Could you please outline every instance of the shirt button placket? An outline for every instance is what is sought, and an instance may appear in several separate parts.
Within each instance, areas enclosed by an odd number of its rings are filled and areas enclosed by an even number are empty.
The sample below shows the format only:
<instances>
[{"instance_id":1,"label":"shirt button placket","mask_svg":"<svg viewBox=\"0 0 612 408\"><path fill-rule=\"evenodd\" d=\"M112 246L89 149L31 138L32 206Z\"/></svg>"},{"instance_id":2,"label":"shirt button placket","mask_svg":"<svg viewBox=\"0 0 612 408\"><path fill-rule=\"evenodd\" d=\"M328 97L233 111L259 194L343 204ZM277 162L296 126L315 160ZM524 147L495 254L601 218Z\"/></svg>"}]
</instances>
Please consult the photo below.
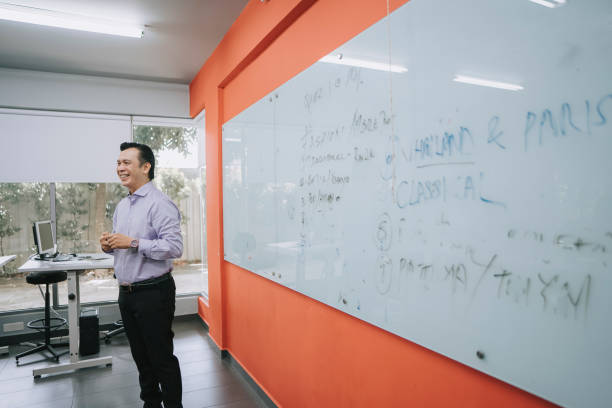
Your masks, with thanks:
<instances>
[{"instance_id":1,"label":"shirt button placket","mask_svg":"<svg viewBox=\"0 0 612 408\"><path fill-rule=\"evenodd\" d=\"M126 235L131 237L130 232L130 225L132 217L131 218L132 207L135 201L135 197L130 195L129 200L130 204L128 208L128 215L126 221ZM127 256L124 256L123 261L124 261L123 270L129 273L131 273L127 271L127 260L128 262Z\"/></svg>"}]
</instances>

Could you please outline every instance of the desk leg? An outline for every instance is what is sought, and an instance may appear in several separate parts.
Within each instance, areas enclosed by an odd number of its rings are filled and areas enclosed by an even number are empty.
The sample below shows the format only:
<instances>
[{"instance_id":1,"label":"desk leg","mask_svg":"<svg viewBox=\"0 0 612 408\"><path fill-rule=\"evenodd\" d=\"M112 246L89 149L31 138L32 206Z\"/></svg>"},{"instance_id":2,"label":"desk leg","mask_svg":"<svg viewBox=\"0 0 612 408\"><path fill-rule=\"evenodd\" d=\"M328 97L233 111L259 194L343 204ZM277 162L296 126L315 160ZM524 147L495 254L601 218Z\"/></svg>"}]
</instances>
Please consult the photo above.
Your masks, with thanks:
<instances>
[{"instance_id":1,"label":"desk leg","mask_svg":"<svg viewBox=\"0 0 612 408\"><path fill-rule=\"evenodd\" d=\"M78 361L79 341L79 316L80 304L79 281L79 277L77 271L68 271L68 278L67 282L68 290L68 311L69 333L70 363L74 363Z\"/></svg>"},{"instance_id":2,"label":"desk leg","mask_svg":"<svg viewBox=\"0 0 612 408\"><path fill-rule=\"evenodd\" d=\"M112 365L112 356L93 358L82 360L79 359L79 320L80 302L79 273L83 271L67 271L68 301L68 318L69 340L70 362L33 370L34 377L39 377L44 374L50 374L84 368L104 365L108 366Z\"/></svg>"}]
</instances>

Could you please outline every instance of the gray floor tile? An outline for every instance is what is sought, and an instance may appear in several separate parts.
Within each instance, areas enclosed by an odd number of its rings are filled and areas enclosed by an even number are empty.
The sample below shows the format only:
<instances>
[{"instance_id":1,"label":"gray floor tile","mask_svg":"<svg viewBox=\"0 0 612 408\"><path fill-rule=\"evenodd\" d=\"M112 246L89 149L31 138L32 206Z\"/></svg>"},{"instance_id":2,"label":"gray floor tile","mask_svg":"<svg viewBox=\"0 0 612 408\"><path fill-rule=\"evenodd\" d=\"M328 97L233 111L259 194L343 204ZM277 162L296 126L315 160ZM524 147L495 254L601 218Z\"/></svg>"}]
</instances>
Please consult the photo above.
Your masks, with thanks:
<instances>
[{"instance_id":1,"label":"gray floor tile","mask_svg":"<svg viewBox=\"0 0 612 408\"><path fill-rule=\"evenodd\" d=\"M249 398L249 396L245 390L238 384L231 384L231 385L209 388L183 393L183 402L184 408L202 408L244 400Z\"/></svg>"},{"instance_id":2,"label":"gray floor tile","mask_svg":"<svg viewBox=\"0 0 612 408\"><path fill-rule=\"evenodd\" d=\"M110 391L107 390L78 396L74 398L73 408L115 408L121 406L128 406L133 405L138 406L142 406L142 403L139 398L140 390L139 385L117 389Z\"/></svg>"},{"instance_id":3,"label":"gray floor tile","mask_svg":"<svg viewBox=\"0 0 612 408\"><path fill-rule=\"evenodd\" d=\"M174 354L178 357L180 361L184 361L193 362L214 359L219 359L219 353L209 349L199 349L197 350L190 350L186 351L182 350L176 350Z\"/></svg>"},{"instance_id":4,"label":"gray floor tile","mask_svg":"<svg viewBox=\"0 0 612 408\"><path fill-rule=\"evenodd\" d=\"M238 382L235 375L227 370L223 370L217 372L198 374L187 376L183 375L182 385L183 387L183 392L188 392L208 388L222 386L232 384Z\"/></svg>"},{"instance_id":5,"label":"gray floor tile","mask_svg":"<svg viewBox=\"0 0 612 408\"><path fill-rule=\"evenodd\" d=\"M218 359L210 359L212 360L207 360L195 362L191 362L187 363L183 362L180 365L182 376L185 377L192 375L201 374L211 373L221 371L228 370L229 368L224 362Z\"/></svg>"},{"instance_id":6,"label":"gray floor tile","mask_svg":"<svg viewBox=\"0 0 612 408\"><path fill-rule=\"evenodd\" d=\"M252 400L241 400L239 401L234 402L227 404L215 405L210 408L261 408L264 406L262 405L258 405L258 403Z\"/></svg>"},{"instance_id":7,"label":"gray floor tile","mask_svg":"<svg viewBox=\"0 0 612 408\"><path fill-rule=\"evenodd\" d=\"M9 393L2 394L2 401L6 401L7 405L2 405L13 408L25 407L34 404L41 404L58 400L62 400L68 397L72 398L72 386L69 384L65 384L59 387L53 387L37 388Z\"/></svg>"},{"instance_id":8,"label":"gray floor tile","mask_svg":"<svg viewBox=\"0 0 612 408\"><path fill-rule=\"evenodd\" d=\"M8 379L20 377L32 377L32 370L50 366L58 364L53 360L46 360L42 354L34 354L23 358L19 360L19 365L17 365L15 360L14 355L20 352L27 350L27 348L19 347L21 348L15 348L15 351L11 350L11 357L2 371L0 376L4 379ZM60 363L68 361L68 356L66 355L60 357Z\"/></svg>"},{"instance_id":9,"label":"gray floor tile","mask_svg":"<svg viewBox=\"0 0 612 408\"><path fill-rule=\"evenodd\" d=\"M134 408L141 407L142 403L139 398L138 374L125 336L116 336L108 346L102 341L99 356L113 355L113 365L109 367L95 367L47 376L34 380L31 370L56 364L37 355L21 360L24 365L16 366L14 356L28 347L10 347L10 355L0 357L0 405L15 408ZM193 407L241 408L260 407L261 401L245 382L226 361L221 360L218 350L212 344L198 318L188 320L177 320L173 326L175 333L175 353L179 359L183 381L183 396L186 408ZM68 356L63 356L60 362L68 362Z\"/></svg>"},{"instance_id":10,"label":"gray floor tile","mask_svg":"<svg viewBox=\"0 0 612 408\"><path fill-rule=\"evenodd\" d=\"M66 378L49 377L47 378L35 379L31 376L27 377L20 377L10 380L0 380L0 399L2 399L4 394L36 389L36 391L42 391L48 388L59 388L66 390L72 390L72 379ZM71 393L68 395L72 395L72 391Z\"/></svg>"},{"instance_id":11,"label":"gray floor tile","mask_svg":"<svg viewBox=\"0 0 612 408\"><path fill-rule=\"evenodd\" d=\"M73 382L75 391L74 394L80 396L100 392L105 392L112 393L119 392L120 389L128 387L138 387L138 374L134 372L106 376L99 378L93 377L85 379L78 378Z\"/></svg>"}]
</instances>

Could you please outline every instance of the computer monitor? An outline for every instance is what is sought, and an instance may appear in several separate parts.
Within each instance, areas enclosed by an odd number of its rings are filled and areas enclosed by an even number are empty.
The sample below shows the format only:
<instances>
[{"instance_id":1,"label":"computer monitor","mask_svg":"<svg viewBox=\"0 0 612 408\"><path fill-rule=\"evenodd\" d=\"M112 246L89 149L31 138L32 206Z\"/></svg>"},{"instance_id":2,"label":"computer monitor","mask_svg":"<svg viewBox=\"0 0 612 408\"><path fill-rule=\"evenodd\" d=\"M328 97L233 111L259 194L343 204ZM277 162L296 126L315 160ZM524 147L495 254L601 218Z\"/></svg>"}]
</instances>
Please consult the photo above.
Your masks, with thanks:
<instances>
[{"instance_id":1,"label":"computer monitor","mask_svg":"<svg viewBox=\"0 0 612 408\"><path fill-rule=\"evenodd\" d=\"M43 259L47 257L51 257L56 254L57 250L56 242L54 238L51 221L47 220L48 221L42 221L34 222L33 226L33 230L34 240L36 245L39 258Z\"/></svg>"}]
</instances>

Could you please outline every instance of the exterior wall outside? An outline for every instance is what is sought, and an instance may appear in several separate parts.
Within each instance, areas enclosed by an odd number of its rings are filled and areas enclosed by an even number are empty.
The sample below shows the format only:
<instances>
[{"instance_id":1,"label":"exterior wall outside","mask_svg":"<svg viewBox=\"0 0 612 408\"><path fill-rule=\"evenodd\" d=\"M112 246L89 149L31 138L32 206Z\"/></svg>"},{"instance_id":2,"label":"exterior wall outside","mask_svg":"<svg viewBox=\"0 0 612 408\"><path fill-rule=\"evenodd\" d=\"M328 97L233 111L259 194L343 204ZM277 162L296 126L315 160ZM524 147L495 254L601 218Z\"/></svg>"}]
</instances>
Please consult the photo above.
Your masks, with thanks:
<instances>
[{"instance_id":1,"label":"exterior wall outside","mask_svg":"<svg viewBox=\"0 0 612 408\"><path fill-rule=\"evenodd\" d=\"M199 73L190 85L190 110L193 117L206 107L207 203L209 302L199 301L198 312L209 326L211 337L219 347L229 351L278 406L295 407L398 407L403 406L544 407L552 404L507 384L254 274L223 260L221 130L222 124L326 54L403 4L406 0L294 0L263 2L251 0Z\"/></svg>"},{"instance_id":2,"label":"exterior wall outside","mask_svg":"<svg viewBox=\"0 0 612 408\"><path fill-rule=\"evenodd\" d=\"M77 75L62 74L0 68L0 107L78 112L155 116L185 118L189 117L189 91L187 85L179 84Z\"/></svg>"}]
</instances>

